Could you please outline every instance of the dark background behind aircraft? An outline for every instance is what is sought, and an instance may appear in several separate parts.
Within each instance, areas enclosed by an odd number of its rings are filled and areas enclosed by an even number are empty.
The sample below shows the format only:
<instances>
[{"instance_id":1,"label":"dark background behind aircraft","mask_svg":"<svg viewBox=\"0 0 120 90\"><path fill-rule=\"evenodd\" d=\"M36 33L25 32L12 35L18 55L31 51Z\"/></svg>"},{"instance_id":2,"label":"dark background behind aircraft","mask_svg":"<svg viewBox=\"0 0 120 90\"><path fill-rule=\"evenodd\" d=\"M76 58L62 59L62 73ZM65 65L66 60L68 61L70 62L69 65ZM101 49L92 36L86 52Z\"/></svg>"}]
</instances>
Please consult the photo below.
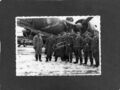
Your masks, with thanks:
<instances>
[{"instance_id":1,"label":"dark background behind aircraft","mask_svg":"<svg viewBox=\"0 0 120 90\"><path fill-rule=\"evenodd\" d=\"M120 34L120 19L120 15L119 8L120 10L119 0L77 0L73 1L69 0L62 1L56 2L58 1L42 1L42 2L31 0L30 1L26 0L3 0L0 4L0 38L2 42L2 59L0 65L0 88L3 90L119 90L120 88L120 54L119 56L120 50L120 38L119 40ZM15 62L16 58L15 57L15 17L18 16L65 16L67 15L101 15L101 26L102 48L102 75L100 76L80 76L74 77L76 76L70 77L16 77L15 71L16 73Z\"/></svg>"}]
</instances>

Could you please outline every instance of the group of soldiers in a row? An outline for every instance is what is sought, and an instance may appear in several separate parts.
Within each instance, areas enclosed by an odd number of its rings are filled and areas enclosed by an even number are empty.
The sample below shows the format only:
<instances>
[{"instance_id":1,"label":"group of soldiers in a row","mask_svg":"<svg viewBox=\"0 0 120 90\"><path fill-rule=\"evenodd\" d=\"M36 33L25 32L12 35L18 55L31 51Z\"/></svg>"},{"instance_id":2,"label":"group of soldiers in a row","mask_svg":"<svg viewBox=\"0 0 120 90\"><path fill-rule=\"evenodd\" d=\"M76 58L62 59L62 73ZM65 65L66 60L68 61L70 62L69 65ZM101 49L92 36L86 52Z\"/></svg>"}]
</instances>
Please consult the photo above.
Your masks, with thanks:
<instances>
[{"instance_id":1,"label":"group of soldiers in a row","mask_svg":"<svg viewBox=\"0 0 120 90\"><path fill-rule=\"evenodd\" d=\"M64 32L64 33L57 36L51 35L51 36L47 38L45 45L46 62L51 61L53 55L55 58L55 62L57 61L58 57L60 57L62 61L73 63L73 59L74 56L76 61L74 63L79 63L80 60L80 64L84 64L86 65L88 64L88 60L90 60L90 64L91 66L95 66L98 67L99 65L99 31L97 34L86 31L84 34L80 34L80 32L74 33ZM36 53L35 56L36 60L38 60L38 58L41 62L41 55L42 51L43 43L42 39L41 34L36 35L33 39L33 45ZM95 60L95 65L94 63Z\"/></svg>"}]
</instances>

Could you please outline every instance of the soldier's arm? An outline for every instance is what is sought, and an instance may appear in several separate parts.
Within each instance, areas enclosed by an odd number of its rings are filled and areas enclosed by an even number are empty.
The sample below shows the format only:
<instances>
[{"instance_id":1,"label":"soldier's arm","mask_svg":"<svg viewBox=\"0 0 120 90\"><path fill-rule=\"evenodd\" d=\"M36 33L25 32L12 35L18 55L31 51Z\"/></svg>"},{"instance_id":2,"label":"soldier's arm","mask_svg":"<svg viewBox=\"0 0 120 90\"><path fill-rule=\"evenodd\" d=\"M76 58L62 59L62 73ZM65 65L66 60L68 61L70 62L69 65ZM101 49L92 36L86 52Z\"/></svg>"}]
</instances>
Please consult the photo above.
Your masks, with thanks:
<instances>
[{"instance_id":1,"label":"soldier's arm","mask_svg":"<svg viewBox=\"0 0 120 90\"><path fill-rule=\"evenodd\" d=\"M33 45L35 49L36 37L36 35L33 39Z\"/></svg>"},{"instance_id":2,"label":"soldier's arm","mask_svg":"<svg viewBox=\"0 0 120 90\"><path fill-rule=\"evenodd\" d=\"M49 39L47 38L45 43L45 47L48 45Z\"/></svg>"},{"instance_id":3,"label":"soldier's arm","mask_svg":"<svg viewBox=\"0 0 120 90\"><path fill-rule=\"evenodd\" d=\"M41 42L42 48L44 46L42 36L41 38Z\"/></svg>"}]
</instances>

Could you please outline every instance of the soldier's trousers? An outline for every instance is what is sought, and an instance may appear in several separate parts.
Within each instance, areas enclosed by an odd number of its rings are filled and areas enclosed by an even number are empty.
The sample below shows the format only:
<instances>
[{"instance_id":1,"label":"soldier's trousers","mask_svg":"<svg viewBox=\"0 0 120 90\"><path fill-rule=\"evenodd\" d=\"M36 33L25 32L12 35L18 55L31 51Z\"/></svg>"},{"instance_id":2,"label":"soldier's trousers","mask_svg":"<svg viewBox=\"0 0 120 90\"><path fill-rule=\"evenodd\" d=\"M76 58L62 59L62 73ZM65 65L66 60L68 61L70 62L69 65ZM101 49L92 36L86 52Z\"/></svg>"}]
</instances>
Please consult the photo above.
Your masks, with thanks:
<instances>
[{"instance_id":1,"label":"soldier's trousers","mask_svg":"<svg viewBox=\"0 0 120 90\"><path fill-rule=\"evenodd\" d=\"M88 60L89 57L90 60L91 65L93 65L93 62L92 51L85 51L84 53L84 57L85 61L84 64L87 64Z\"/></svg>"},{"instance_id":2,"label":"soldier's trousers","mask_svg":"<svg viewBox=\"0 0 120 90\"><path fill-rule=\"evenodd\" d=\"M52 58L52 52L51 54L47 54L46 59L46 63L49 59L50 62Z\"/></svg>"},{"instance_id":3,"label":"soldier's trousers","mask_svg":"<svg viewBox=\"0 0 120 90\"><path fill-rule=\"evenodd\" d=\"M83 61L82 56L81 50L80 47L74 47L74 53L76 58L76 62L74 63L78 63L79 57L80 59L80 63L82 64Z\"/></svg>"},{"instance_id":4,"label":"soldier's trousers","mask_svg":"<svg viewBox=\"0 0 120 90\"><path fill-rule=\"evenodd\" d=\"M45 51L46 57L46 62L49 61L51 61L53 52L53 50L52 46L48 48L47 47Z\"/></svg>"},{"instance_id":5,"label":"soldier's trousers","mask_svg":"<svg viewBox=\"0 0 120 90\"><path fill-rule=\"evenodd\" d=\"M37 60L41 61L41 54L35 54L36 61L39 61Z\"/></svg>"},{"instance_id":6,"label":"soldier's trousers","mask_svg":"<svg viewBox=\"0 0 120 90\"><path fill-rule=\"evenodd\" d=\"M68 62L72 63L72 47L70 46L66 46L65 51L65 55L64 53L65 59L65 61Z\"/></svg>"},{"instance_id":7,"label":"soldier's trousers","mask_svg":"<svg viewBox=\"0 0 120 90\"><path fill-rule=\"evenodd\" d=\"M99 52L95 52L94 54L93 52L93 56L95 60L96 65L95 63L96 68L97 67L99 66Z\"/></svg>"}]
</instances>

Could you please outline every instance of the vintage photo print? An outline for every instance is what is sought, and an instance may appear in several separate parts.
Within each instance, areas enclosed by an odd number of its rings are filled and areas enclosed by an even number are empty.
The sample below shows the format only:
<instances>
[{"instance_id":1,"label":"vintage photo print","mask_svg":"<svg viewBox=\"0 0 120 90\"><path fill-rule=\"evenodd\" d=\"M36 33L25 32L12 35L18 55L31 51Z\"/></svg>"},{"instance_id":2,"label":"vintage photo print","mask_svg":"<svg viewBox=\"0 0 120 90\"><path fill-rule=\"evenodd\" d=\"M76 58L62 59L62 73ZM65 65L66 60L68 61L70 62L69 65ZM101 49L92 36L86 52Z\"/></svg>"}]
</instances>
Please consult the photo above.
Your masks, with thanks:
<instances>
[{"instance_id":1,"label":"vintage photo print","mask_svg":"<svg viewBox=\"0 0 120 90\"><path fill-rule=\"evenodd\" d=\"M15 18L16 44L16 76L88 76L101 75L101 63L101 24L100 15L93 15L89 16L90 15L86 16L18 16Z\"/></svg>"},{"instance_id":2,"label":"vintage photo print","mask_svg":"<svg viewBox=\"0 0 120 90\"><path fill-rule=\"evenodd\" d=\"M0 63L1 61L1 40L0 42Z\"/></svg>"},{"instance_id":3,"label":"vintage photo print","mask_svg":"<svg viewBox=\"0 0 120 90\"><path fill-rule=\"evenodd\" d=\"M57 2L61 1L65 1L63 0L16 0L19 1L31 2L30 1L36 2L40 2L43 1L41 2L51 1L49 2L55 1L59 1Z\"/></svg>"}]
</instances>

